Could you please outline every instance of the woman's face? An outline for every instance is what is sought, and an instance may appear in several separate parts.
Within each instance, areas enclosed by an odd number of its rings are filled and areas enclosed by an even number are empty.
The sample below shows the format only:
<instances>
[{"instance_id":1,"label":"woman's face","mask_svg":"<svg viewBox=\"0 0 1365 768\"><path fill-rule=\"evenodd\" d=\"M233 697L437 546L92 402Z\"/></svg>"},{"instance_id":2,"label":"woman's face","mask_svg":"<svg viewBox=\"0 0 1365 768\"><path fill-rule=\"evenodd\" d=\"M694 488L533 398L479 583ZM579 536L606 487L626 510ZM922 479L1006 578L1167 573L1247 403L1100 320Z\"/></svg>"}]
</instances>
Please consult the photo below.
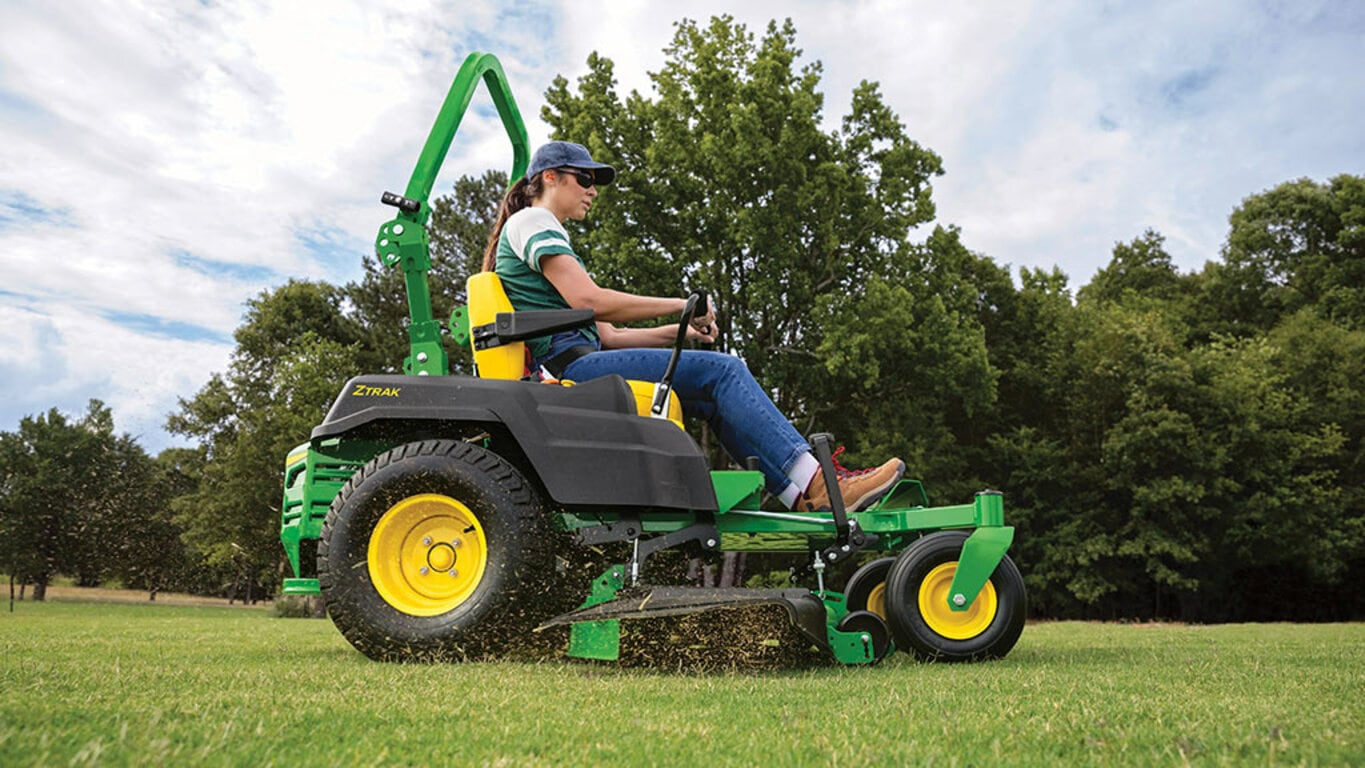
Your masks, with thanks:
<instances>
[{"instance_id":1,"label":"woman's face","mask_svg":"<svg viewBox=\"0 0 1365 768\"><path fill-rule=\"evenodd\" d=\"M544 172L544 193L540 201L554 213L559 220L575 219L579 220L584 219L598 193L590 172L569 168L563 169L551 169Z\"/></svg>"}]
</instances>

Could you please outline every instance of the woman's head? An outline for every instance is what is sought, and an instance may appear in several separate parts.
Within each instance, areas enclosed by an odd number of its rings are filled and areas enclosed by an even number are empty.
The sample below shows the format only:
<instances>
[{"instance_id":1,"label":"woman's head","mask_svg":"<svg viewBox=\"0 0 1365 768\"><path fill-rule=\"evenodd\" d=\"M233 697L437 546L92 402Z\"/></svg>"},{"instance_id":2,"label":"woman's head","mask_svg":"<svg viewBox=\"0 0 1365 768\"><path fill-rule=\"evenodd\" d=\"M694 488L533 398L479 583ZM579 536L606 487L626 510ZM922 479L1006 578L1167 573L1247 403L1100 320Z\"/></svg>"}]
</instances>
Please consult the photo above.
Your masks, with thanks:
<instances>
[{"instance_id":1,"label":"woman's head","mask_svg":"<svg viewBox=\"0 0 1365 768\"><path fill-rule=\"evenodd\" d=\"M526 175L512 186L505 196L485 250L483 269L490 272L495 266L498 241L506 220L519 210L535 205L547 208L560 220L584 218L597 194L596 186L609 184L615 179L615 170L611 166L593 161L585 146L569 142L555 141L541 146L533 155Z\"/></svg>"},{"instance_id":2,"label":"woman's head","mask_svg":"<svg viewBox=\"0 0 1365 768\"><path fill-rule=\"evenodd\" d=\"M561 141L552 141L538 148L532 157L527 172L527 176L533 176L550 169L565 168L577 169L590 173L596 185L610 185L616 176L613 166L594 161L585 147L576 143Z\"/></svg>"}]
</instances>

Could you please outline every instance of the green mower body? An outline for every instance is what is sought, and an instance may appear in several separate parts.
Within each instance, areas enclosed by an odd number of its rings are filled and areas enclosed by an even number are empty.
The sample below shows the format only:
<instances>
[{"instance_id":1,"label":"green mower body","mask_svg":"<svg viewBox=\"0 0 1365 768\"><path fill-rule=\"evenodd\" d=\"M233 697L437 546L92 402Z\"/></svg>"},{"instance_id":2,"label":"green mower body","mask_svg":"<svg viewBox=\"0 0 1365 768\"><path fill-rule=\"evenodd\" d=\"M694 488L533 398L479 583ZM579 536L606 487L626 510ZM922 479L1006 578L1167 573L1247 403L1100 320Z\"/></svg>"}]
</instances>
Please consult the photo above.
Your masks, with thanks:
<instances>
[{"instance_id":1,"label":"green mower body","mask_svg":"<svg viewBox=\"0 0 1365 768\"><path fill-rule=\"evenodd\" d=\"M480 79L489 86L514 148L513 180L524 173L529 155L524 128L496 58L473 53L457 75L404 195L384 195L400 214L382 227L375 246L382 262L405 272L411 318L405 375L365 375L348 382L321 425L286 459L281 538L294 575L284 581L285 594L322 594L335 624L358 649L375 659L445 658L489 653L530 632L571 624L568 654L580 658L614 660L619 652L620 622L767 605L779 605L804 640L841 664L872 664L899 647L927 660L971 660L1005 656L1022 632L1025 613L1024 583L1006 553L1012 541L1000 493L985 490L963 505L932 507L920 482L904 479L869 509L847 513L837 498L828 513L764 510L763 474L749 470L711 471L698 444L671 420L643 415L630 384L615 376L563 387L559 383L450 376L426 281L430 260L426 229L432 183ZM702 561L741 551L799 553L807 586L778 589L706 588L651 583L650 557L671 549ZM470 327L471 314L457 309L450 331L478 352L591 321L591 313L496 313L496 321ZM564 564L589 551L624 553L598 574L576 574ZM837 487L826 435L811 438L829 487ZM862 563L839 592L825 587L825 572L849 572L848 563Z\"/></svg>"}]
</instances>

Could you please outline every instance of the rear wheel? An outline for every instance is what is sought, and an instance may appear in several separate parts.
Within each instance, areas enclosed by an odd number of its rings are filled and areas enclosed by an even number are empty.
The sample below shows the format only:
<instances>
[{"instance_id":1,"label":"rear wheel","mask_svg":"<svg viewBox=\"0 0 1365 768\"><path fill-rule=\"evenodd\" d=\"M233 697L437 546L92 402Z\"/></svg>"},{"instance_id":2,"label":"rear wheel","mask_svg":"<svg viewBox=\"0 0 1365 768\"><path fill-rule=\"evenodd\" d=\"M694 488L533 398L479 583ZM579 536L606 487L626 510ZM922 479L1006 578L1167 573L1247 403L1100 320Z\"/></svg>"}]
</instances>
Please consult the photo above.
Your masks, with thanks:
<instances>
[{"instance_id":1,"label":"rear wheel","mask_svg":"<svg viewBox=\"0 0 1365 768\"><path fill-rule=\"evenodd\" d=\"M319 579L329 612L340 631L358 650L377 660L415 660L482 656L515 645L540 617L539 607L554 608L542 598L550 590L555 574L551 536L536 492L511 464L478 446L456 441L425 441L397 447L375 458L350 478L334 501L325 523L318 553Z\"/></svg>"},{"instance_id":2,"label":"rear wheel","mask_svg":"<svg viewBox=\"0 0 1365 768\"><path fill-rule=\"evenodd\" d=\"M969 534L960 530L930 534L916 541L897 558L886 579L886 604L891 628L897 647L910 650L922 660L965 661L1004 657L1016 643L1022 631L1026 614L1025 590L1021 574L1007 555L1003 558L980 592L965 611L951 611L948 597L963 545Z\"/></svg>"}]
</instances>

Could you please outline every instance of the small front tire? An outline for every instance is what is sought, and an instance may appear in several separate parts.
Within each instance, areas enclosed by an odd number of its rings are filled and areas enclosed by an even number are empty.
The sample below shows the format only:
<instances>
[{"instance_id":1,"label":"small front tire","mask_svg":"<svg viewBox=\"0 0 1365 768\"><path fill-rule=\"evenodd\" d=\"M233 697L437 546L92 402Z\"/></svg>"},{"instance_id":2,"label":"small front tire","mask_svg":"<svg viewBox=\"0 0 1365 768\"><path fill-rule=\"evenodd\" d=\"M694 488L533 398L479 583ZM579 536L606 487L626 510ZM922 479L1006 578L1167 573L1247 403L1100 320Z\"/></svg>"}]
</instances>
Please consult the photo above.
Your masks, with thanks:
<instances>
[{"instance_id":1,"label":"small front tire","mask_svg":"<svg viewBox=\"0 0 1365 768\"><path fill-rule=\"evenodd\" d=\"M1011 650L1022 632L1026 616L1025 585L1017 568L1007 555L1000 562L981 591L965 611L951 611L947 599L963 546L969 535L961 530L933 533L918 540L897 557L886 579L886 599L890 625L897 647L911 651L921 660L957 662L1001 658Z\"/></svg>"},{"instance_id":2,"label":"small front tire","mask_svg":"<svg viewBox=\"0 0 1365 768\"><path fill-rule=\"evenodd\" d=\"M888 618L885 602L885 582L896 557L882 557L861 566L849 579L844 590L845 603L848 611L869 611L881 617L885 622Z\"/></svg>"}]
</instances>

